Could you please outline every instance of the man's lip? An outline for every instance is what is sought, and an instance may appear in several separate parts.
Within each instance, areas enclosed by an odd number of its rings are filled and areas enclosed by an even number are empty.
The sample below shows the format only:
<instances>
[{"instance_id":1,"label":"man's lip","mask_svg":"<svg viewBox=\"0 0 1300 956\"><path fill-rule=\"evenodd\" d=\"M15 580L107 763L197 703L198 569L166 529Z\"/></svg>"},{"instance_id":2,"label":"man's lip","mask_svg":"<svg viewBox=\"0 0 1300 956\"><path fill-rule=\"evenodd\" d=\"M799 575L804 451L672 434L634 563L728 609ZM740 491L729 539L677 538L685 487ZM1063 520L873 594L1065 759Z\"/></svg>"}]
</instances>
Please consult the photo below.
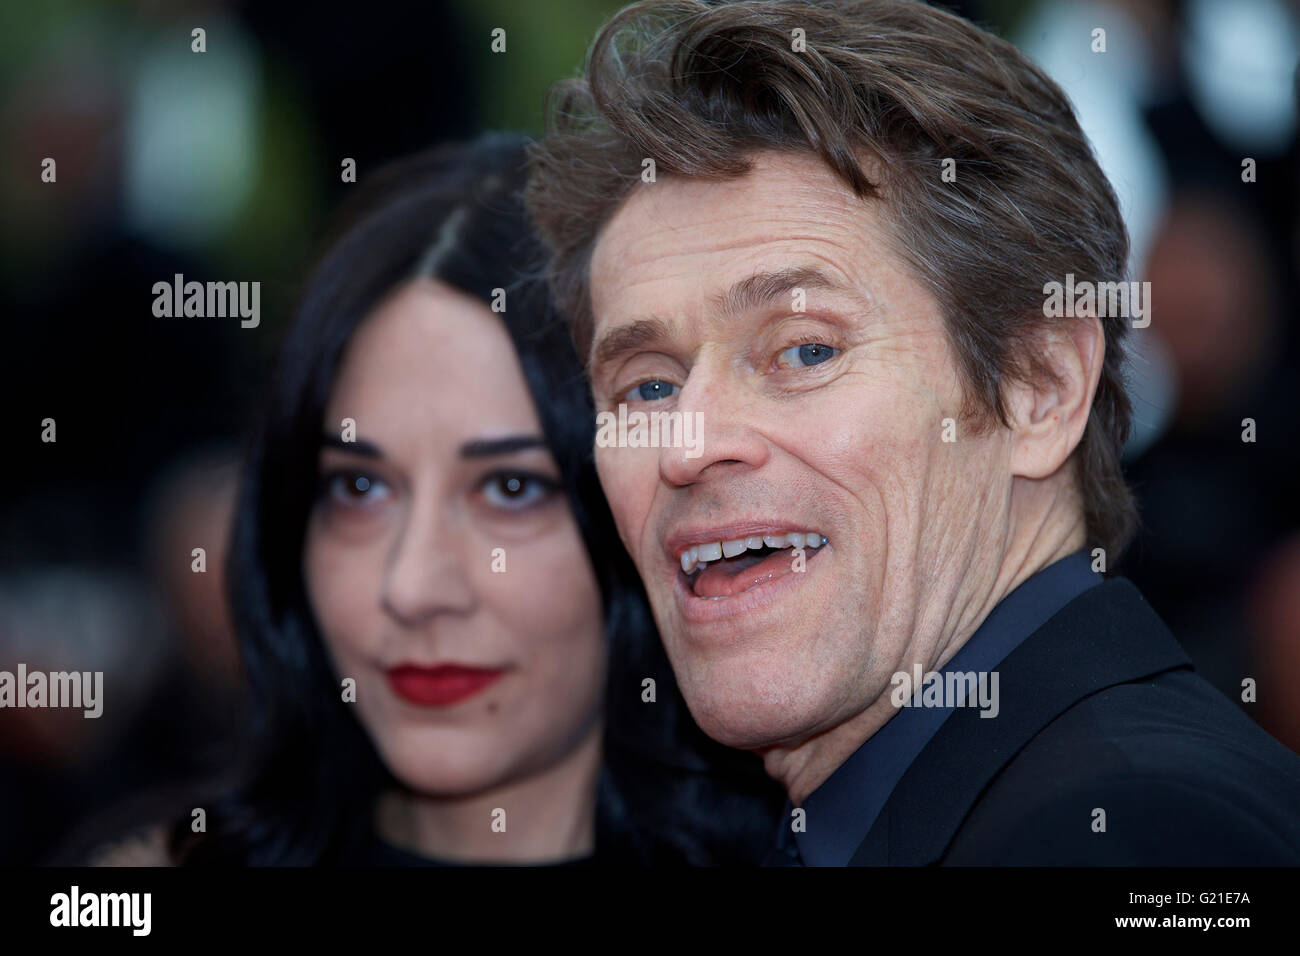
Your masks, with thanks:
<instances>
[{"instance_id":1,"label":"man's lip","mask_svg":"<svg viewBox=\"0 0 1300 956\"><path fill-rule=\"evenodd\" d=\"M737 522L721 526L678 529L666 538L664 544L666 556L671 563L678 565L682 551L698 545L743 539L748 537L766 535L775 536L803 532L816 532L826 536L826 530L814 523L802 524L795 520L779 519L757 519L757 520Z\"/></svg>"},{"instance_id":2,"label":"man's lip","mask_svg":"<svg viewBox=\"0 0 1300 956\"><path fill-rule=\"evenodd\" d=\"M808 560L808 568L805 572L788 574L766 582L734 596L715 600L699 597L693 593L688 577L679 571L672 583L674 601L683 620L690 628L724 627L722 634L734 638L737 618L769 612L797 588L808 587L813 575L820 581L822 564L826 559L818 556L833 549L826 547L812 553Z\"/></svg>"}]
</instances>

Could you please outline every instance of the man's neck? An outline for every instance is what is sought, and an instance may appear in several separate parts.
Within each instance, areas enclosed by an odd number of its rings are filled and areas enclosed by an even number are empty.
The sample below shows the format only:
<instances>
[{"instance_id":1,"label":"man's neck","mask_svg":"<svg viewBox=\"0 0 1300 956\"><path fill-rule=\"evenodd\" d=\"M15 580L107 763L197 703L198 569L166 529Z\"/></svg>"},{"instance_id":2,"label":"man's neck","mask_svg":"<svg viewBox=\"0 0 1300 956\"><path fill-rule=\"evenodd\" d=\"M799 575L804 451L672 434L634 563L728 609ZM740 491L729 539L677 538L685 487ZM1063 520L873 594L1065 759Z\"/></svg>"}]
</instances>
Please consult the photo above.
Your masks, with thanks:
<instances>
[{"instance_id":1,"label":"man's neck","mask_svg":"<svg viewBox=\"0 0 1300 956\"><path fill-rule=\"evenodd\" d=\"M1083 547L1086 539L1081 520L1064 524L1045 518L1019 529L1011 546L1005 549L998 571L990 583L980 586L977 593L961 596L962 612L952 617L952 629L929 659L918 661L924 671L937 670L946 664L966 643L997 604L1032 575ZM890 698L893 685L886 684L877 697L853 717L790 746L776 746L759 751L769 775L784 785L793 806L798 806L899 711Z\"/></svg>"}]
</instances>

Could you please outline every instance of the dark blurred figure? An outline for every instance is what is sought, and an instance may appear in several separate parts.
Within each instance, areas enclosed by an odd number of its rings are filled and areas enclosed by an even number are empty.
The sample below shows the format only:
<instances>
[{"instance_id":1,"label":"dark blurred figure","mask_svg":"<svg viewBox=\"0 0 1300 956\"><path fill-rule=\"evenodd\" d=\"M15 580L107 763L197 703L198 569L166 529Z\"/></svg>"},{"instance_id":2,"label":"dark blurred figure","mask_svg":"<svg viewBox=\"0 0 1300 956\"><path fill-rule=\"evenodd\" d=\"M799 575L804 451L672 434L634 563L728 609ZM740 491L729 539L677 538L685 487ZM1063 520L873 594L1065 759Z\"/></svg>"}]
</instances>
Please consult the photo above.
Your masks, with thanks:
<instances>
[{"instance_id":1,"label":"dark blurred figure","mask_svg":"<svg viewBox=\"0 0 1300 956\"><path fill-rule=\"evenodd\" d=\"M36 5L6 12L10 56L0 63L0 305L8 318L3 402L16 423L20 451L6 471L0 513L0 665L105 671L106 714L95 721L57 711L4 710L0 722L0 863L32 863L72 837L80 819L98 819L109 831L138 812L118 802L128 794L157 791L201 775L231 741L238 709L225 607L219 596L222 538L232 490L223 462L234 457L316 229L341 189L340 161L357 159L360 179L378 159L468 128L474 113L474 86L462 80L457 24L441 4L377 1L361 9L335 1L304 7L216 2ZM231 318L156 318L152 285L180 273L189 281L260 281L262 323L247 329ZM207 573L191 571L191 548L207 547ZM206 29L206 52L193 51L191 30ZM41 441L45 419L55 420L56 442ZM47 157L56 161L54 182L41 179ZM195 449L216 447L215 459L194 458Z\"/></svg>"},{"instance_id":2,"label":"dark blurred figure","mask_svg":"<svg viewBox=\"0 0 1300 956\"><path fill-rule=\"evenodd\" d=\"M48 859L52 843L81 846L156 816L160 802L171 806L173 790L217 774L226 764L246 711L224 591L224 569L235 486L235 470L228 451L217 450L179 463L152 487L155 509L139 537L148 543L147 574L53 564L8 575L0 588L0 668L11 671L22 661L30 671L103 671L102 716L86 719L78 709L6 709L0 738L0 813L22 826L0 829L0 859L16 865ZM191 554L202 547L202 566Z\"/></svg>"},{"instance_id":3,"label":"dark blurred figure","mask_svg":"<svg viewBox=\"0 0 1300 956\"><path fill-rule=\"evenodd\" d=\"M1252 629L1253 674L1258 678L1258 720L1269 732L1295 751L1300 752L1300 694L1296 693L1295 675L1300 674L1300 536L1294 536L1269 557L1251 594L1249 613Z\"/></svg>"},{"instance_id":4,"label":"dark blurred figure","mask_svg":"<svg viewBox=\"0 0 1300 956\"><path fill-rule=\"evenodd\" d=\"M1152 323L1131 336L1130 388L1135 408L1135 432L1129 443L1125 472L1137 496L1142 522L1139 536L1116 567L1136 583L1182 642L1201 673L1258 721L1263 708L1242 700L1242 680L1255 674L1246 619L1247 592L1260 577L1267 555L1300 528L1300 504L1292 491L1300 453L1300 346L1294 305L1300 292L1300 149L1297 145L1297 62L1300 58L1300 7L1289 0L1042 0L1027 4L982 0L978 14L1016 26L1019 42L1063 84L1121 201L1133 241L1132 278L1152 282ZM1248 418L1254 423L1254 441L1243 440ZM1298 670L1284 678L1295 686Z\"/></svg>"},{"instance_id":5,"label":"dark blurred figure","mask_svg":"<svg viewBox=\"0 0 1300 956\"><path fill-rule=\"evenodd\" d=\"M1293 490L1300 457L1300 353L1296 322L1300 170L1294 115L1282 115L1253 129L1248 121L1286 98L1275 76L1254 75L1255 103L1236 99L1237 118L1224 108L1232 81L1223 75L1237 47L1254 31L1283 37L1265 44L1271 49L1295 40L1296 11L1280 4L1255 2L1238 5L1131 3L1151 43L1156 93L1144 116L1164 158L1171 198L1150 250L1145 275L1153 284L1153 333L1170 357L1177 395L1166 433L1129 466L1128 473L1139 499L1144 525L1122 567L1166 619L1207 678L1261 722L1266 707L1242 701L1242 680L1266 678L1252 663L1245 602L1270 553L1300 528L1300 504ZM1294 670L1269 677L1273 687L1294 687L1300 680L1300 667L1286 655L1270 659ZM1276 704L1270 731L1296 749L1296 736L1277 724ZM1243 159L1255 160L1255 182L1243 182ZM1248 419L1254 423L1254 441L1248 440ZM1211 28L1205 19L1223 13Z\"/></svg>"}]
</instances>

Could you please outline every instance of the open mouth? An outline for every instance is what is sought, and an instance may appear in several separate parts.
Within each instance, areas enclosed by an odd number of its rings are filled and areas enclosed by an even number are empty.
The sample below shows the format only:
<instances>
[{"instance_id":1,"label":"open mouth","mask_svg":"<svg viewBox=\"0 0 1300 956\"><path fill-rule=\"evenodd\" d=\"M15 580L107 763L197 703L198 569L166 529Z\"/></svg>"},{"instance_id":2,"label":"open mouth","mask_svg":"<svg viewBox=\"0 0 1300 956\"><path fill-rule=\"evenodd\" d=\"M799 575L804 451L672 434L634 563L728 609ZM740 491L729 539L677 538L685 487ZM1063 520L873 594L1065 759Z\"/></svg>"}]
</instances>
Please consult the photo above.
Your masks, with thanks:
<instances>
[{"instance_id":1,"label":"open mouth","mask_svg":"<svg viewBox=\"0 0 1300 956\"><path fill-rule=\"evenodd\" d=\"M719 600L736 596L789 574L799 572L829 541L822 533L805 531L751 536L741 539L701 544L685 549L678 555L688 588L697 598Z\"/></svg>"}]
</instances>

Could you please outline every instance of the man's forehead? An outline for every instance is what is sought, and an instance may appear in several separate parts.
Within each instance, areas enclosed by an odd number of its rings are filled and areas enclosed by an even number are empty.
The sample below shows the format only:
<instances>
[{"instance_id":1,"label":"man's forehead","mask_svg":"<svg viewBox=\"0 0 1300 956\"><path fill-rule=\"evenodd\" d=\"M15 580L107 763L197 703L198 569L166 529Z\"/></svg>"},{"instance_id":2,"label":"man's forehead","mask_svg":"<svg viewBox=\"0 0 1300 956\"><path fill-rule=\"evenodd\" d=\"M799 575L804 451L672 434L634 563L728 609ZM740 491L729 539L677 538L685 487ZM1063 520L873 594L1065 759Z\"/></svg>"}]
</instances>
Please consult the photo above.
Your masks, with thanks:
<instances>
[{"instance_id":1,"label":"man's forehead","mask_svg":"<svg viewBox=\"0 0 1300 956\"><path fill-rule=\"evenodd\" d=\"M626 268L655 263L666 253L689 253L726 249L730 240L745 240L751 232L771 238L857 232L872 218L869 204L858 197L818 157L802 153L760 153L753 158L753 168L743 176L724 180L709 180L662 174L654 183L639 183L602 228L594 247L593 274L608 266Z\"/></svg>"},{"instance_id":2,"label":"man's forehead","mask_svg":"<svg viewBox=\"0 0 1300 956\"><path fill-rule=\"evenodd\" d=\"M802 269L821 272L830 282L850 286L861 284L864 264L878 255L883 236L876 202L858 198L821 160L811 154L763 153L755 156L752 171L733 180L715 181L666 176L654 183L640 184L603 228L593 251L590 275L595 333L631 312L643 313L649 306L645 300L671 294L693 301L716 300L738 281L757 273Z\"/></svg>"}]
</instances>

